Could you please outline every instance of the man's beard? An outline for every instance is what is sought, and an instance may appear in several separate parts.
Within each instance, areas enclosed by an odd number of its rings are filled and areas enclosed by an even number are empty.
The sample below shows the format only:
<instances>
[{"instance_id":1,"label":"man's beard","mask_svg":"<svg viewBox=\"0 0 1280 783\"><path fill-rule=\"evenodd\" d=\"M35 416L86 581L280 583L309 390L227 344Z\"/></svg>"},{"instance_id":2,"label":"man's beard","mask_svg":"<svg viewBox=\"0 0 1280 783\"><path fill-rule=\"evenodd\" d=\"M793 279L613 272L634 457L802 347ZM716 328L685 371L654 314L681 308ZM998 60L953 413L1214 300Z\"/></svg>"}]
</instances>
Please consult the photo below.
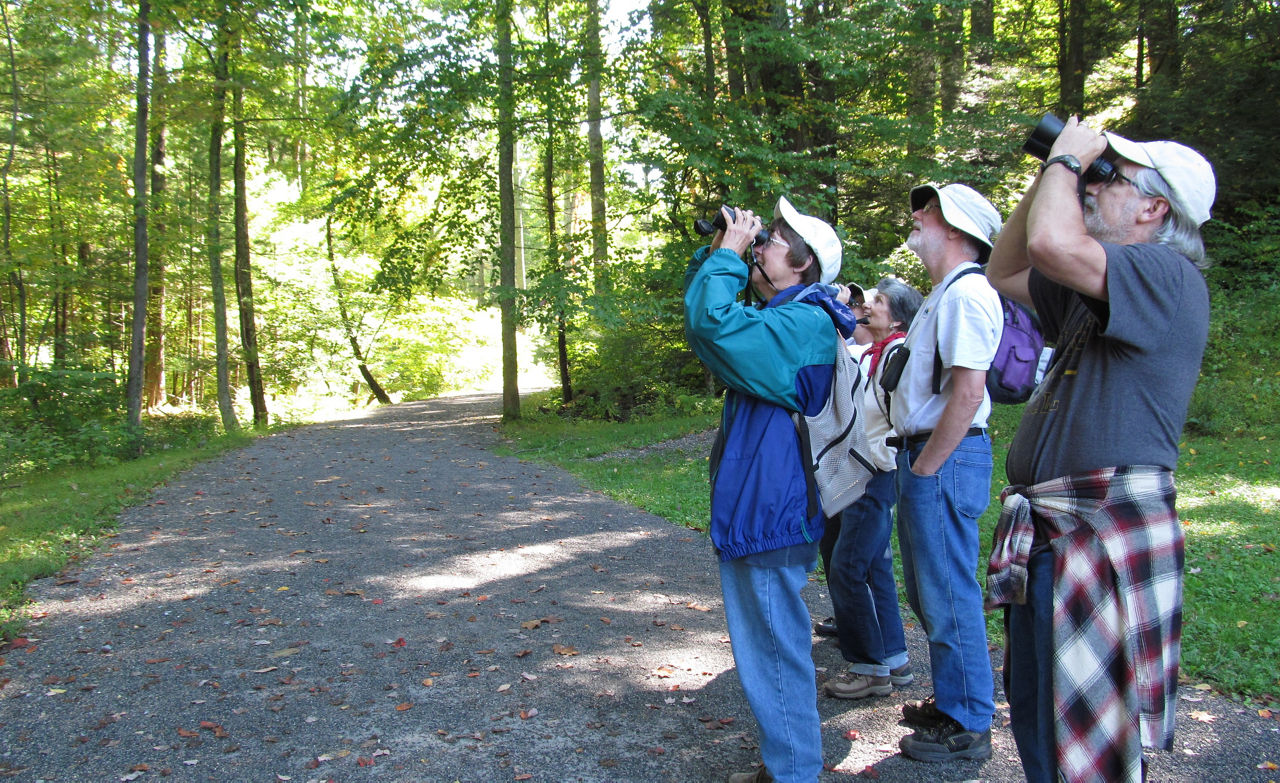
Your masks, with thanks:
<instances>
[{"instance_id":1,"label":"man's beard","mask_svg":"<svg viewBox=\"0 0 1280 783\"><path fill-rule=\"evenodd\" d=\"M1082 202L1083 218L1087 233L1091 237L1097 241L1121 244L1127 238L1128 226L1119 227L1108 223L1097 210L1095 196L1086 194ZM1122 212L1121 217L1130 222L1135 213L1138 205L1134 204L1129 206Z\"/></svg>"},{"instance_id":2,"label":"man's beard","mask_svg":"<svg viewBox=\"0 0 1280 783\"><path fill-rule=\"evenodd\" d=\"M925 231L922 229L909 233L906 243L907 248L922 260L930 256L930 252L936 250L940 250L940 248L930 246L935 243L925 236Z\"/></svg>"}]
</instances>

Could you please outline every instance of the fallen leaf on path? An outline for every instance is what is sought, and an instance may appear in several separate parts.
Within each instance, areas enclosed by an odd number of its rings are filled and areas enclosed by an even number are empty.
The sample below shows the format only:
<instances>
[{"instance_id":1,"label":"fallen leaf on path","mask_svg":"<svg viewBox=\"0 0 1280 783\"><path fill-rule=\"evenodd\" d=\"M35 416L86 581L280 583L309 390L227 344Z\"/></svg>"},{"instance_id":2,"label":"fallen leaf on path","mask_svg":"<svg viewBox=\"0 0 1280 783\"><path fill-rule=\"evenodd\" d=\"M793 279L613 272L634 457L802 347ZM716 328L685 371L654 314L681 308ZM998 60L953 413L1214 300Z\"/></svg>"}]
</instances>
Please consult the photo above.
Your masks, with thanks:
<instances>
[{"instance_id":1,"label":"fallen leaf on path","mask_svg":"<svg viewBox=\"0 0 1280 783\"><path fill-rule=\"evenodd\" d=\"M559 643L553 645L553 652L560 655L569 656L578 655L579 653L575 647L566 645L558 644Z\"/></svg>"},{"instance_id":2,"label":"fallen leaf on path","mask_svg":"<svg viewBox=\"0 0 1280 783\"><path fill-rule=\"evenodd\" d=\"M1213 723L1217 717L1205 711L1193 711L1188 715L1193 719L1205 723Z\"/></svg>"},{"instance_id":3,"label":"fallen leaf on path","mask_svg":"<svg viewBox=\"0 0 1280 783\"><path fill-rule=\"evenodd\" d=\"M414 704L410 702L404 702L396 705L395 709L398 711L406 711L413 708Z\"/></svg>"}]
</instances>

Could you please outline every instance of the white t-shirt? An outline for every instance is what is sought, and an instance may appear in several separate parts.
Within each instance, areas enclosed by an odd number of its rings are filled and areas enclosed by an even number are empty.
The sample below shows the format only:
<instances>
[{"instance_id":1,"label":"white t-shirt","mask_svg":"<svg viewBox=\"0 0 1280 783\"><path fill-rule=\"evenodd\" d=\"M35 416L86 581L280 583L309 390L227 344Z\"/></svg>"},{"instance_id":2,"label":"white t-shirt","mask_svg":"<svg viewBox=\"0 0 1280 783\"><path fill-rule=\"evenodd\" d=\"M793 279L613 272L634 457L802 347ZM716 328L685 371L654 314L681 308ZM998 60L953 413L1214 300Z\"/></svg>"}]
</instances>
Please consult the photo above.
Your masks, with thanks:
<instances>
[{"instance_id":1,"label":"white t-shirt","mask_svg":"<svg viewBox=\"0 0 1280 783\"><path fill-rule=\"evenodd\" d=\"M929 432L934 429L952 393L951 367L956 366L977 370L987 370L995 356L1003 328L1003 312L999 297L983 274L968 274L948 287L949 282L965 269L978 266L971 261L956 267L937 285L923 303L909 330L906 342L910 355L893 398L892 415L894 429L899 436L907 436ZM970 426L985 428L992 405L984 387L984 397ZM932 392L935 349L940 354L943 368L939 395Z\"/></svg>"}]
</instances>

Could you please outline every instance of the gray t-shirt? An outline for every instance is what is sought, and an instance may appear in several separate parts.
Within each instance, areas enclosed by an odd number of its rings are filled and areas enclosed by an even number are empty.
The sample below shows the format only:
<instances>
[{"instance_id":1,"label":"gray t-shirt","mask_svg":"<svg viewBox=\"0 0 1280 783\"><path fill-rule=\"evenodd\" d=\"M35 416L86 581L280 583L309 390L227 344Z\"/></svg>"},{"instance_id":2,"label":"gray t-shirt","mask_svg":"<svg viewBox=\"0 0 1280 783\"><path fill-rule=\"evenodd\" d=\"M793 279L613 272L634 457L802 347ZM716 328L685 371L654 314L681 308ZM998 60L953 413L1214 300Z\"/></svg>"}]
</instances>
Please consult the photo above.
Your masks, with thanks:
<instances>
[{"instance_id":1,"label":"gray t-shirt","mask_svg":"<svg viewBox=\"0 0 1280 783\"><path fill-rule=\"evenodd\" d=\"M1047 340L1057 345L1044 380L1028 402L1008 455L1006 471L1010 483L1028 485L1079 472L1122 465L1149 465L1175 469L1178 457L1178 443L1207 340L1210 298L1202 275L1189 260L1166 246L1151 244L1117 245L1103 243L1107 258L1107 302L1091 299L1032 270L1028 285Z\"/></svg>"}]
</instances>

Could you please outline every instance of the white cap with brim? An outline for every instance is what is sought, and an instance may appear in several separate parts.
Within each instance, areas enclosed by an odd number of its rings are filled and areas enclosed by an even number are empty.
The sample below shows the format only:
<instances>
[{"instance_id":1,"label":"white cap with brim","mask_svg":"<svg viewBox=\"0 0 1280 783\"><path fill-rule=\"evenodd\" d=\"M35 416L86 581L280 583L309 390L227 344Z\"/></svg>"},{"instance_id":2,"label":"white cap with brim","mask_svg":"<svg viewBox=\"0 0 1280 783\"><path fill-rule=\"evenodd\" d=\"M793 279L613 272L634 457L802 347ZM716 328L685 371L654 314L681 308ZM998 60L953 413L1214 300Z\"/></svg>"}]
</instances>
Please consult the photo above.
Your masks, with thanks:
<instances>
[{"instance_id":1,"label":"white cap with brim","mask_svg":"<svg viewBox=\"0 0 1280 783\"><path fill-rule=\"evenodd\" d=\"M922 208L933 195L938 198L944 220L951 226L979 241L979 263L986 263L992 247L992 236L999 232L1002 225L1000 214L988 200L975 190L963 184L954 183L941 187L931 184L914 187L910 193L910 205L913 212Z\"/></svg>"},{"instance_id":2,"label":"white cap with brim","mask_svg":"<svg viewBox=\"0 0 1280 783\"><path fill-rule=\"evenodd\" d=\"M1110 146L1119 156L1145 167L1155 169L1166 182L1185 213L1199 226L1211 217L1210 211L1216 195L1216 180L1212 167L1204 157L1194 150L1177 142L1165 141L1135 142L1110 132L1103 133Z\"/></svg>"},{"instance_id":3,"label":"white cap with brim","mask_svg":"<svg viewBox=\"0 0 1280 783\"><path fill-rule=\"evenodd\" d=\"M829 284L833 282L841 270L842 256L842 247L833 227L821 219L799 213L784 196L779 198L774 211L774 218L784 220L809 246L817 258L820 269L820 283Z\"/></svg>"}]
</instances>

